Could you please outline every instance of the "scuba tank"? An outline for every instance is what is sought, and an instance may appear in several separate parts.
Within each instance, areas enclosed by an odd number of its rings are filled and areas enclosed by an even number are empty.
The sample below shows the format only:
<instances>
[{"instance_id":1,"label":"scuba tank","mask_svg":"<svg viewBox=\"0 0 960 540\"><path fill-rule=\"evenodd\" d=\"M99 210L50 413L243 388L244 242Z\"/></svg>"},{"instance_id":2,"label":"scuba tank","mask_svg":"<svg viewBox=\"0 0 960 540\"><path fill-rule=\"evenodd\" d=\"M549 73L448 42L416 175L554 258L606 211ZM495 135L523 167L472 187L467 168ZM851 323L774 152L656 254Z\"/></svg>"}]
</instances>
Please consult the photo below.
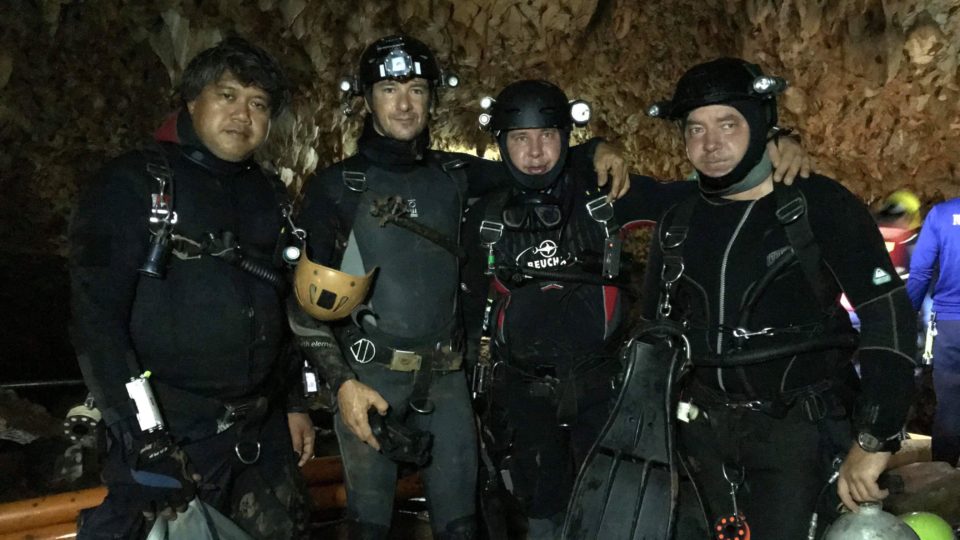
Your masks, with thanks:
<instances>
[{"instance_id":1,"label":"scuba tank","mask_svg":"<svg viewBox=\"0 0 960 540\"><path fill-rule=\"evenodd\" d=\"M879 502L865 502L860 504L860 509L858 513L849 512L839 517L827 530L824 536L824 540L919 540L917 534L905 523L893 515L883 511Z\"/></svg>"}]
</instances>

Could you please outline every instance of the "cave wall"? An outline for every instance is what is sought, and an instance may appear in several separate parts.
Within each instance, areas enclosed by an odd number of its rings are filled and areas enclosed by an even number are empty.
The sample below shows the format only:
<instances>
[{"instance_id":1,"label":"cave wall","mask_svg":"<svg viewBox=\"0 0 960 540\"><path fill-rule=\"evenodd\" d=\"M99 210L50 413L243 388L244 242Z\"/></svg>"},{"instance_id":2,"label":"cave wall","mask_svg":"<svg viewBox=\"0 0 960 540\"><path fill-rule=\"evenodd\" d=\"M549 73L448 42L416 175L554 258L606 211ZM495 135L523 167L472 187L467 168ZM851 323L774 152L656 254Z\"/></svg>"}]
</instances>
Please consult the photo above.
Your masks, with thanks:
<instances>
[{"instance_id":1,"label":"cave wall","mask_svg":"<svg viewBox=\"0 0 960 540\"><path fill-rule=\"evenodd\" d=\"M388 32L405 31L424 39L464 81L460 88L443 93L432 130L438 146L485 151L491 140L476 128L479 98L518 78L547 77L595 106L595 121L580 136L594 134L620 141L637 170L670 179L686 173L674 127L645 118L643 111L650 102L668 96L675 80L691 64L723 54L742 55L792 83L781 103L782 123L799 129L820 170L835 177L870 202L899 187L912 187L927 202L957 195L958 180L952 159L960 148L957 68L960 37L958 1L876 0L689 0L636 2L632 0L417 0L334 2L299 0L159 0L149 3L114 0L6 0L0 31L0 250L22 253L63 252L66 217L79 187L106 158L141 140L177 102L170 87L192 55L232 32L254 40L281 57L299 90L292 111L277 122L260 158L282 172L294 190L316 168L352 152L359 119L343 117L335 82L349 71L365 44Z\"/></svg>"}]
</instances>

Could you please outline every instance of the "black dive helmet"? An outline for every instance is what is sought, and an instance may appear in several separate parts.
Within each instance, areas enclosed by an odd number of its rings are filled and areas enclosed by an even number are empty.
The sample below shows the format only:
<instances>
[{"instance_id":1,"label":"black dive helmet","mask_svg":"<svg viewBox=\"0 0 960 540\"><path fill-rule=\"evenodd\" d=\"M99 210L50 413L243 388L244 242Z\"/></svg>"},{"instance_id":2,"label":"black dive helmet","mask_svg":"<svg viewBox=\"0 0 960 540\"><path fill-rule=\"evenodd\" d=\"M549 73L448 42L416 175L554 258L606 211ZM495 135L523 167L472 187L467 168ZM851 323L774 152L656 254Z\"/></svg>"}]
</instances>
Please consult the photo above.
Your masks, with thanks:
<instances>
[{"instance_id":1,"label":"black dive helmet","mask_svg":"<svg viewBox=\"0 0 960 540\"><path fill-rule=\"evenodd\" d=\"M551 187L556 181L565 165L571 128L575 124L579 127L586 125L590 117L590 107L585 101L579 100L571 102L560 88L550 82L539 80L526 80L513 83L504 88L496 98L484 98L480 105L488 111L481 114L479 120L482 128L491 131L496 138L502 158L518 187L525 191L540 191ZM507 131L518 129L535 129L540 128L558 128L561 133L561 151L556 166L542 175L529 175L520 171L510 160L506 142Z\"/></svg>"},{"instance_id":2,"label":"black dive helmet","mask_svg":"<svg viewBox=\"0 0 960 540\"><path fill-rule=\"evenodd\" d=\"M362 96L372 88L375 83L386 79L405 80L419 77L428 81L432 90L431 99L435 98L435 90L439 87L456 87L460 83L456 74L445 72L441 67L433 52L425 43L406 35L392 35L379 39L368 46L361 55L359 65L354 76L345 78L340 81L339 87L347 103L344 108L345 113L350 114L352 110L349 105L349 99Z\"/></svg>"},{"instance_id":3,"label":"black dive helmet","mask_svg":"<svg viewBox=\"0 0 960 540\"><path fill-rule=\"evenodd\" d=\"M717 178L708 176L697 170L701 190L706 194L723 196L746 191L763 181L772 170L765 152L768 132L777 124L777 106L776 95L786 89L787 83L783 78L764 75L757 65L735 58L720 58L715 60L697 65L686 72L678 81L672 100L655 103L648 110L648 116L678 121L682 127L691 111L704 106L721 104L733 107L746 118L750 131L750 142L746 153L738 165L727 175Z\"/></svg>"}]
</instances>

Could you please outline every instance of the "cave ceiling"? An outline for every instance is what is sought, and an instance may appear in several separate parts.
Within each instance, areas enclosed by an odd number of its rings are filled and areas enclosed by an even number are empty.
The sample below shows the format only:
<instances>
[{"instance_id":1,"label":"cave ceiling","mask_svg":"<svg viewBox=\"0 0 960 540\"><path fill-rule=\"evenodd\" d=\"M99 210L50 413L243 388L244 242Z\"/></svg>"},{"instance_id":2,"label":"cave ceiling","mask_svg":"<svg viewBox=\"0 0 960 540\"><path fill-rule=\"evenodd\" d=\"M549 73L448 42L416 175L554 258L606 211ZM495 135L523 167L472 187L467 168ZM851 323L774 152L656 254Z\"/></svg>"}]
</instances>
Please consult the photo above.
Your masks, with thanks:
<instances>
[{"instance_id":1,"label":"cave ceiling","mask_svg":"<svg viewBox=\"0 0 960 540\"><path fill-rule=\"evenodd\" d=\"M105 160L140 142L177 103L171 87L193 54L234 33L257 42L281 58L298 90L292 110L277 121L259 159L280 172L294 191L311 172L352 152L360 119L344 116L336 85L350 70L365 44L384 34L403 31L418 37L437 50L441 63L461 76L461 87L442 93L431 131L436 146L484 153L491 146L490 137L477 129L478 100L518 78L546 78L562 86L570 97L586 99L594 105L594 121L576 137L599 136L621 143L635 170L669 180L687 173L675 127L646 118L646 106L669 95L674 82L690 65L722 55L743 56L791 83L780 103L781 124L797 129L821 172L836 178L869 203L902 186L915 190L926 203L959 195L954 159L960 154L957 63L960 46L960 3L956 0L397 0L393 1L233 0L3 0L0 37L0 250L63 250L66 218L78 190Z\"/></svg>"}]
</instances>

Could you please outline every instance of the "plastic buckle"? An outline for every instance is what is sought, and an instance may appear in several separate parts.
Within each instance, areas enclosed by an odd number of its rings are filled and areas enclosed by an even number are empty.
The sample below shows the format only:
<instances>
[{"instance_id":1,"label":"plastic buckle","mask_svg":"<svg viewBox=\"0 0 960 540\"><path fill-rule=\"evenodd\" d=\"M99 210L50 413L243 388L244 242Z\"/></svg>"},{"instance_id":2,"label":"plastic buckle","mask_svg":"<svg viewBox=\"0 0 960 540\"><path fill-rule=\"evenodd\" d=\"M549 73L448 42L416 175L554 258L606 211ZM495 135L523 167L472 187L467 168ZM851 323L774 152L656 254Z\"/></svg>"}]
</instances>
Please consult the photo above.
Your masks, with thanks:
<instances>
[{"instance_id":1,"label":"plastic buckle","mask_svg":"<svg viewBox=\"0 0 960 540\"><path fill-rule=\"evenodd\" d=\"M607 196L601 196L586 203L586 208L591 218L605 225L608 222L614 218L614 208L611 202L607 200Z\"/></svg>"},{"instance_id":2,"label":"plastic buckle","mask_svg":"<svg viewBox=\"0 0 960 540\"><path fill-rule=\"evenodd\" d=\"M776 214L779 221L783 226L789 224L800 218L805 213L805 205L803 201L800 197L796 197L783 206L777 209Z\"/></svg>"},{"instance_id":3,"label":"plastic buckle","mask_svg":"<svg viewBox=\"0 0 960 540\"><path fill-rule=\"evenodd\" d=\"M257 401L256 398L242 401L225 403L224 406L225 411L221 418L221 421L232 423L243 420L247 417L248 413L255 407Z\"/></svg>"},{"instance_id":4,"label":"plastic buckle","mask_svg":"<svg viewBox=\"0 0 960 540\"><path fill-rule=\"evenodd\" d=\"M488 247L498 242L502 236L504 229L503 223L484 220L481 222L480 229L480 239L482 244Z\"/></svg>"},{"instance_id":5,"label":"plastic buckle","mask_svg":"<svg viewBox=\"0 0 960 540\"><path fill-rule=\"evenodd\" d=\"M155 179L163 184L169 183L173 176L171 170L167 167L162 166L154 163L148 163L146 166L147 171Z\"/></svg>"},{"instance_id":6,"label":"plastic buckle","mask_svg":"<svg viewBox=\"0 0 960 540\"><path fill-rule=\"evenodd\" d=\"M445 172L447 172L465 167L468 163L466 161L458 158L444 162L441 166Z\"/></svg>"}]
</instances>

